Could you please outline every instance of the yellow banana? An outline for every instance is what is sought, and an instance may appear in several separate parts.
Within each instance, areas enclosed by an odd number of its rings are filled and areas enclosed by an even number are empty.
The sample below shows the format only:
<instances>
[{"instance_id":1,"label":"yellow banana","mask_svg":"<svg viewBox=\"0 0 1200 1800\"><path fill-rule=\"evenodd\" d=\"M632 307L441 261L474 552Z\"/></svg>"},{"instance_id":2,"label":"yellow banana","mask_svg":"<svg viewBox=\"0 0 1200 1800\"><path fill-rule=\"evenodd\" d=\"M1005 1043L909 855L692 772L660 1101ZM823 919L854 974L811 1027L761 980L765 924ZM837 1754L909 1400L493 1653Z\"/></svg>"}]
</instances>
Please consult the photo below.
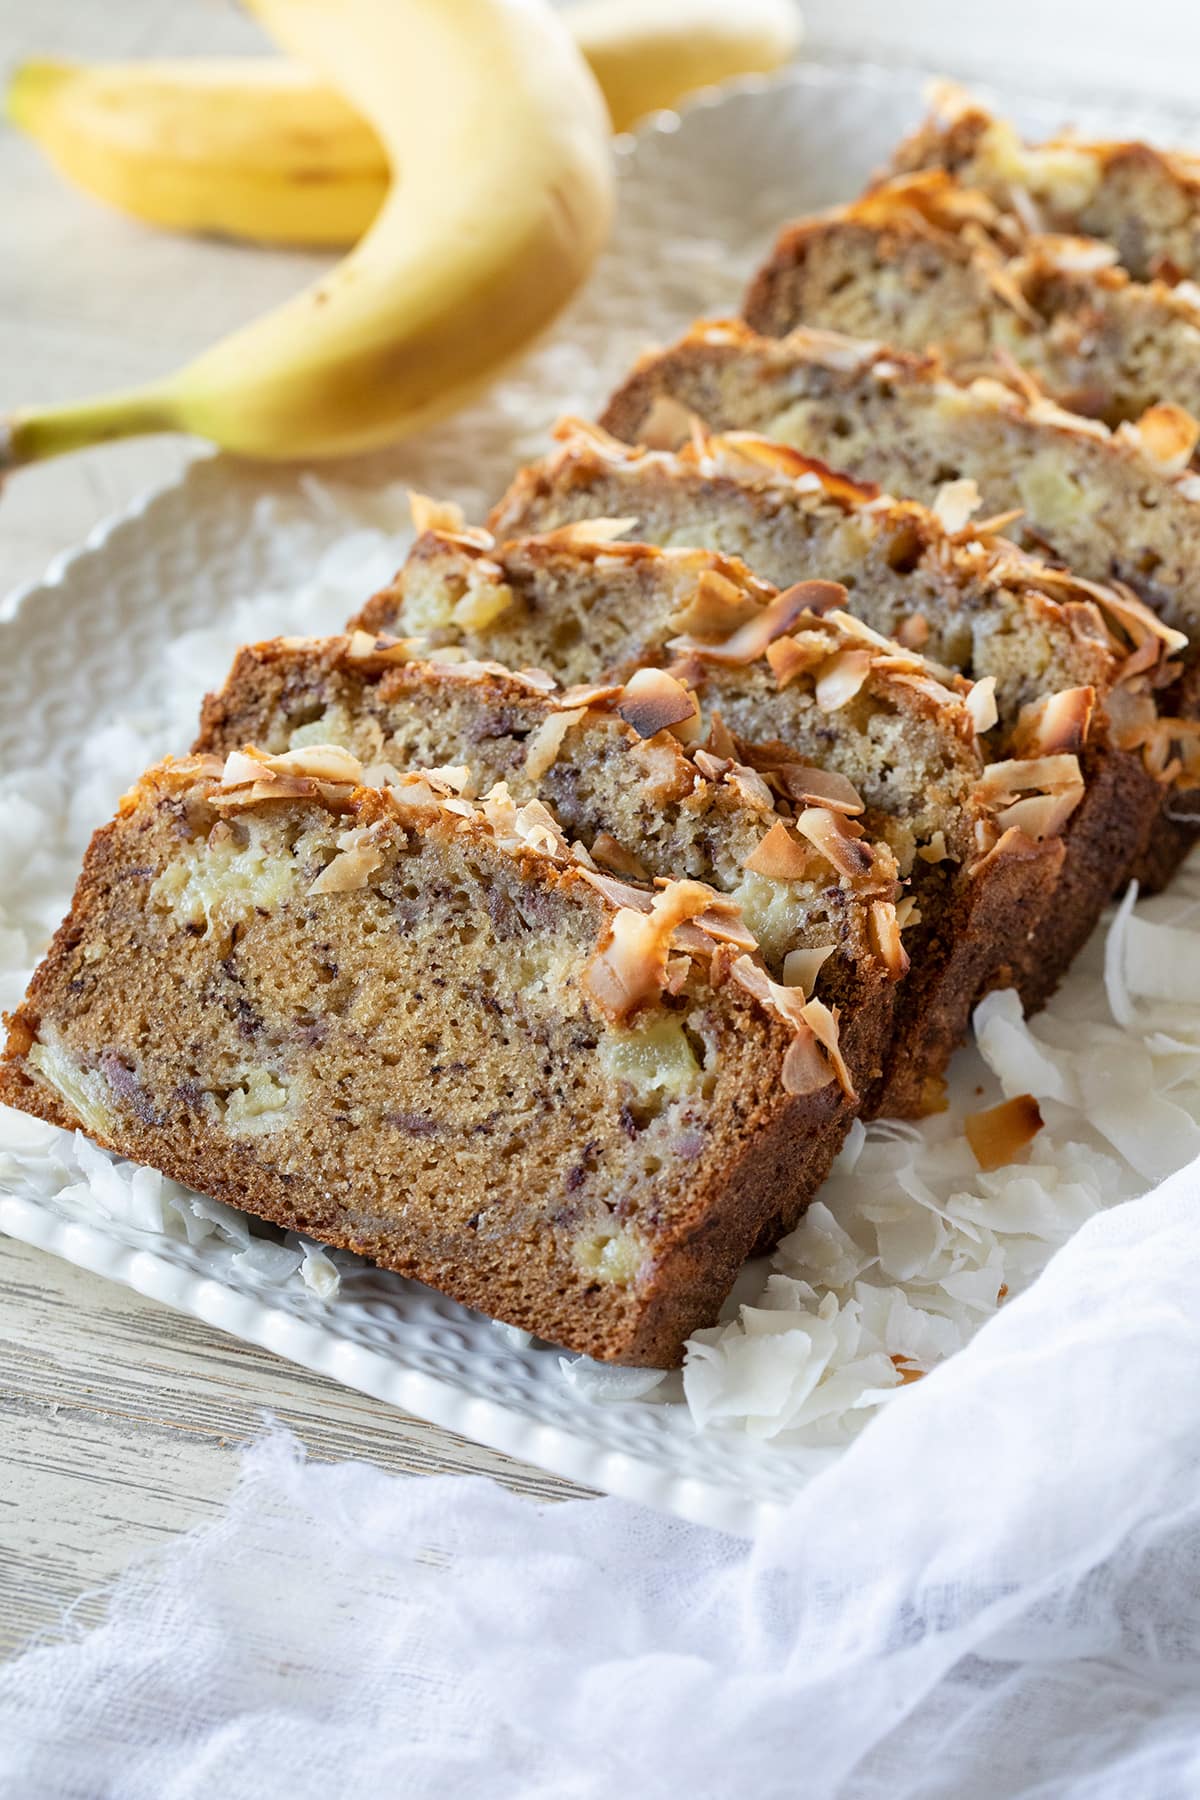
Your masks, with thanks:
<instances>
[{"instance_id":1,"label":"yellow banana","mask_svg":"<svg viewBox=\"0 0 1200 1800\"><path fill-rule=\"evenodd\" d=\"M793 0L577 0L565 15L604 92L616 130L626 130L647 113L669 107L689 92L744 74L769 72L784 65L796 51L800 36L800 15Z\"/></svg>"},{"instance_id":2,"label":"yellow banana","mask_svg":"<svg viewBox=\"0 0 1200 1800\"><path fill-rule=\"evenodd\" d=\"M158 430L192 431L236 452L263 458L321 457L365 450L394 440L451 411L545 326L579 286L607 234L614 200L609 125L601 92L560 18L544 0L249 0L250 10L291 55L317 69L368 120L404 174L358 247L307 291L236 332L160 384L78 406L17 413L8 420L0 457L11 466L103 440Z\"/></svg>"},{"instance_id":3,"label":"yellow banana","mask_svg":"<svg viewBox=\"0 0 1200 1800\"><path fill-rule=\"evenodd\" d=\"M17 70L6 95L9 118L35 138L60 171L80 187L152 225L288 245L343 247L356 242L380 210L389 182L389 149L358 111L315 73L276 58L79 66L61 62L34 61ZM801 21L791 0L582 0L563 15L603 89L615 130L625 130L648 112L671 106L686 93L740 74L776 69L795 52Z\"/></svg>"},{"instance_id":4,"label":"yellow banana","mask_svg":"<svg viewBox=\"0 0 1200 1800\"><path fill-rule=\"evenodd\" d=\"M388 188L387 151L365 120L317 75L280 59L188 61L85 66L38 60L18 68L6 95L7 117L36 140L54 166L76 186L148 224L188 232L209 232L266 243L338 248L357 242L378 212Z\"/></svg>"}]
</instances>

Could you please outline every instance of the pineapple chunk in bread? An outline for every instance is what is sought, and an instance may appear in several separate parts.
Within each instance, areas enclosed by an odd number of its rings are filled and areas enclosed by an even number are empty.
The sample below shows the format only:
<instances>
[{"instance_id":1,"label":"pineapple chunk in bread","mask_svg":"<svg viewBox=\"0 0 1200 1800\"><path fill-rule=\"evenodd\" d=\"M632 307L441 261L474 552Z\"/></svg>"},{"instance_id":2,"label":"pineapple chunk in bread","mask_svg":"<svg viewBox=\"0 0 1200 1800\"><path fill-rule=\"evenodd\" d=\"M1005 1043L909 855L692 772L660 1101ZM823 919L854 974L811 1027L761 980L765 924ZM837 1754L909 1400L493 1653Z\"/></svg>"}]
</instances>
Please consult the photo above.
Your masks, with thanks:
<instances>
[{"instance_id":1,"label":"pineapple chunk in bread","mask_svg":"<svg viewBox=\"0 0 1200 1800\"><path fill-rule=\"evenodd\" d=\"M447 784L415 778L388 790L360 785L361 768L345 752L315 746L281 759L248 753L162 764L140 781L90 847L71 910L10 1024L0 1098L267 1219L361 1253L503 1320L590 1356L657 1366L678 1362L685 1337L714 1319L740 1264L771 1220L793 1220L827 1169L850 1117L820 1004L773 983L746 945L736 910L698 882L671 883L658 896L614 885L573 859L548 813L459 800Z\"/></svg>"},{"instance_id":2,"label":"pineapple chunk in bread","mask_svg":"<svg viewBox=\"0 0 1200 1800\"><path fill-rule=\"evenodd\" d=\"M947 520L915 502L897 502L785 446L742 432L719 437L698 433L677 453L626 446L596 427L566 421L557 453L521 471L488 522L496 535L548 531L593 516L628 516L638 537L663 545L705 544L738 554L763 579L781 586L820 574L848 585L853 613L882 634L914 644L935 661L994 684L999 723L980 740L992 760L1018 753L1036 731L1044 746L1079 752L1086 783L1085 796L1063 830L1066 850L1059 887L1015 976L1028 1008L1043 1002L1093 928L1107 899L1146 847L1176 749L1155 700L1170 674L1177 637L1127 591L1081 582L959 518Z\"/></svg>"},{"instance_id":3,"label":"pineapple chunk in bread","mask_svg":"<svg viewBox=\"0 0 1200 1800\"><path fill-rule=\"evenodd\" d=\"M738 758L787 786L791 767L817 768L850 784L864 800L866 830L890 844L920 914L905 935L912 966L898 999L896 1038L882 1086L869 1098L873 1110L919 1112L966 1026L973 1000L988 982L1010 976L1062 864L1061 828L1084 793L1077 759L1020 758L986 769L976 734L989 694L882 638L839 610L846 590L830 582L808 582L779 593L727 557L620 542L607 522L499 544L486 533L426 532L394 584L373 599L355 623L366 632L438 628L463 653L539 664L563 680L626 676L631 664L665 661L700 700L700 730L714 754L727 755L732 732ZM481 630L454 622L464 597L490 621ZM847 860L857 854L828 841Z\"/></svg>"},{"instance_id":4,"label":"pineapple chunk in bread","mask_svg":"<svg viewBox=\"0 0 1200 1800\"><path fill-rule=\"evenodd\" d=\"M886 183L852 204L787 226L752 282L743 311L750 326L776 337L802 325L885 342L905 351L936 349L956 380L1008 373L1014 360L1061 406L1117 425L1165 401L1200 416L1200 287L1135 282L1116 263L1116 249L1102 241L1027 233L980 192L961 187L942 171L931 171Z\"/></svg>"},{"instance_id":5,"label":"pineapple chunk in bread","mask_svg":"<svg viewBox=\"0 0 1200 1800\"><path fill-rule=\"evenodd\" d=\"M1025 143L1009 121L1001 119L955 83L934 84L929 115L894 153L890 175L940 167L955 174L965 184L982 190L1000 207L1015 214L1029 229L1090 236L1112 242L1121 263L1135 279L1200 280L1200 157L1194 153L1160 150L1140 141L1092 142L1067 133L1040 144Z\"/></svg>"}]
</instances>

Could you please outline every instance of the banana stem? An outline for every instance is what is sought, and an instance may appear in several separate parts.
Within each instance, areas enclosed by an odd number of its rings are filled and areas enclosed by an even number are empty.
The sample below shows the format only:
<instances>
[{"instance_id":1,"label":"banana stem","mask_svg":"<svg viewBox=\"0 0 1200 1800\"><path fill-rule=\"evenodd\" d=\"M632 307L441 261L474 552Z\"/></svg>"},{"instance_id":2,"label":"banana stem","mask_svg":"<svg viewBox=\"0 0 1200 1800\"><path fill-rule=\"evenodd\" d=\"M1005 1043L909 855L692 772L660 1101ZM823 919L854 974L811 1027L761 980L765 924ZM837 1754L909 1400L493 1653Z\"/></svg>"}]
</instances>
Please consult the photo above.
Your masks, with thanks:
<instances>
[{"instance_id":1,"label":"banana stem","mask_svg":"<svg viewBox=\"0 0 1200 1800\"><path fill-rule=\"evenodd\" d=\"M148 386L65 406L19 410L0 423L0 472L93 445L139 435L180 429L173 398L168 388Z\"/></svg>"}]
</instances>

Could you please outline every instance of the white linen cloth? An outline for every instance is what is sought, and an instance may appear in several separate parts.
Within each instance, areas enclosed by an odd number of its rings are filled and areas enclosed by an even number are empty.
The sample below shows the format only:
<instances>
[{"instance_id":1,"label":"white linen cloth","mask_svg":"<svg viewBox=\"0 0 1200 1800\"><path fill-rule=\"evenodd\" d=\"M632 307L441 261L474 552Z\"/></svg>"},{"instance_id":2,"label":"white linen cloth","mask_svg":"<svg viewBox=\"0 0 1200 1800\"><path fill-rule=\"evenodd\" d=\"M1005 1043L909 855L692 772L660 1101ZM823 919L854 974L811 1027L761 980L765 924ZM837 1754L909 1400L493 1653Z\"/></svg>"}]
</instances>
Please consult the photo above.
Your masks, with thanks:
<instances>
[{"instance_id":1,"label":"white linen cloth","mask_svg":"<svg viewBox=\"0 0 1200 1800\"><path fill-rule=\"evenodd\" d=\"M753 1546L610 1499L534 1507L484 1479L391 1477L366 1467L305 1465L294 1442L277 1432L249 1454L226 1514L123 1576L100 1628L30 1650L0 1671L0 1792L6 1800L326 1800L335 1795L542 1800L698 1800L744 1794L759 1800L1011 1800L1193 1800L1200 1791L1200 1163L1147 1196L1095 1217L960 1355L894 1400L842 1457Z\"/></svg>"}]
</instances>

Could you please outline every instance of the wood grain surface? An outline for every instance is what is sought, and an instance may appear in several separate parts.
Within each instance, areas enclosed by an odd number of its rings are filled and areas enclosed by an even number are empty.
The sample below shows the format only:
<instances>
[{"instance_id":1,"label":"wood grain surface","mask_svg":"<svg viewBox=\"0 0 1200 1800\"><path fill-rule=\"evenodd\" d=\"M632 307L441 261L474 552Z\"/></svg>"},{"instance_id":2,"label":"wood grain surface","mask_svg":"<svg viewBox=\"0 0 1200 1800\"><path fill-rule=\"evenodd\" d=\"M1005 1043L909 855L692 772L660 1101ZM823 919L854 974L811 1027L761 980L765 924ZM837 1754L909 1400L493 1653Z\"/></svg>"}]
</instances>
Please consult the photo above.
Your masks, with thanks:
<instances>
[{"instance_id":1,"label":"wood grain surface","mask_svg":"<svg viewBox=\"0 0 1200 1800\"><path fill-rule=\"evenodd\" d=\"M130 1557L211 1516L221 1504L237 1472L234 1451L256 1435L268 1414L297 1435L315 1459L362 1459L394 1473L488 1473L525 1495L546 1499L584 1491L337 1385L20 1243L0 1239L0 1656L38 1629L51 1625L82 1594L78 1618L96 1618L100 1601L88 1591L115 1574Z\"/></svg>"}]
</instances>

